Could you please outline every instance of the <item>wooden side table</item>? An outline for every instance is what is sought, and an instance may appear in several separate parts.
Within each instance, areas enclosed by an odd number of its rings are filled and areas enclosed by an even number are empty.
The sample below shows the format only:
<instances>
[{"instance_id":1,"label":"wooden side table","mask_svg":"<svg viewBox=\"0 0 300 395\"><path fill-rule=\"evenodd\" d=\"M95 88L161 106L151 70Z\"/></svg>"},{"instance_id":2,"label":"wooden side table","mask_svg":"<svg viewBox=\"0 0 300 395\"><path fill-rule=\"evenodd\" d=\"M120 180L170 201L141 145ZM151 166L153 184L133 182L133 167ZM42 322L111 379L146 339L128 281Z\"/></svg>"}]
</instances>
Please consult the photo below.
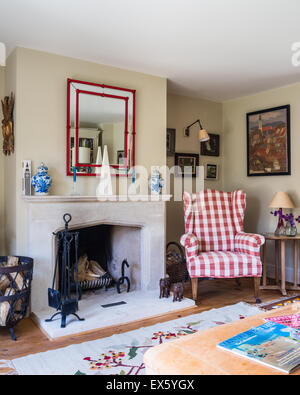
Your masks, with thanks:
<instances>
[{"instance_id":1,"label":"wooden side table","mask_svg":"<svg viewBox=\"0 0 300 395\"><path fill-rule=\"evenodd\" d=\"M295 237L281 236L276 236L272 233L266 233L262 235L265 237L265 243L263 247L263 283L260 287L260 289L279 289L284 297L287 295L286 290L295 290L300 291L297 280L298 272L298 242L300 239L300 235L296 235ZM294 257L294 282L292 286L286 287L285 264L285 253L286 241L293 241ZM276 285L267 285L267 240L275 241L275 277ZM279 266L281 266L281 283L279 283Z\"/></svg>"}]
</instances>

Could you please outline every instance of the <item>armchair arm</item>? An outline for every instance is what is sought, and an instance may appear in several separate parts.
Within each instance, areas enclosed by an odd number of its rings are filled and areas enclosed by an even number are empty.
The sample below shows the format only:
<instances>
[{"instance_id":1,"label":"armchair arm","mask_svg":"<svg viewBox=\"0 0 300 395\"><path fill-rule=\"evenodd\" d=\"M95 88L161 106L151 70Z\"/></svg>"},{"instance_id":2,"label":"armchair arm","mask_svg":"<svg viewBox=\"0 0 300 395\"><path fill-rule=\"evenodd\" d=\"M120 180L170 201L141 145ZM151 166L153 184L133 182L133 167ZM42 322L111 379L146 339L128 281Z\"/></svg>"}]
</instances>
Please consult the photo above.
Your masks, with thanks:
<instances>
[{"instance_id":1,"label":"armchair arm","mask_svg":"<svg viewBox=\"0 0 300 395\"><path fill-rule=\"evenodd\" d=\"M199 242L197 238L194 234L190 233L187 233L182 236L180 240L180 244L184 247L186 252L187 258L190 258L198 255L199 247Z\"/></svg>"},{"instance_id":2,"label":"armchair arm","mask_svg":"<svg viewBox=\"0 0 300 395\"><path fill-rule=\"evenodd\" d=\"M235 250L236 252L243 253L251 255L260 256L260 246L264 244L265 240L265 239L262 235L245 233L244 232L240 232L235 235Z\"/></svg>"}]
</instances>

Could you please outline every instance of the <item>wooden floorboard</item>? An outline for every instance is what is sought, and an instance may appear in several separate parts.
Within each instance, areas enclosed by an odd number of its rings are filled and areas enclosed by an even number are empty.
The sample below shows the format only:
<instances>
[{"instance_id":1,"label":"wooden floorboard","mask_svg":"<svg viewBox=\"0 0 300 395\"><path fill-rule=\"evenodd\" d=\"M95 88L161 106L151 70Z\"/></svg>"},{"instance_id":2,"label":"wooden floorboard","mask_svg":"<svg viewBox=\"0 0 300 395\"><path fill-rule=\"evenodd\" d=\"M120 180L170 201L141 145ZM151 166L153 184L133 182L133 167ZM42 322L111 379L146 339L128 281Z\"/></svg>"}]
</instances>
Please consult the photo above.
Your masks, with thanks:
<instances>
[{"instance_id":1,"label":"wooden floorboard","mask_svg":"<svg viewBox=\"0 0 300 395\"><path fill-rule=\"evenodd\" d=\"M30 318L25 319L19 323L15 330L18 339L15 343L11 339L7 330L0 330L0 359L5 359L9 360L31 354L41 352L84 342L110 336L114 334L122 333L145 326L150 326L160 322L176 319L191 314L190 310L170 314L156 318L151 318L128 324L116 327L112 327L97 332L71 336L66 339L49 340ZM197 305L193 311L196 313L233 304L242 301L250 303L254 303L253 279L241 279L241 287L237 286L234 280L221 280L215 279L199 281ZM264 303L281 297L280 292L273 290L261 291L261 298ZM185 283L185 296L191 298L191 288L189 283Z\"/></svg>"}]
</instances>

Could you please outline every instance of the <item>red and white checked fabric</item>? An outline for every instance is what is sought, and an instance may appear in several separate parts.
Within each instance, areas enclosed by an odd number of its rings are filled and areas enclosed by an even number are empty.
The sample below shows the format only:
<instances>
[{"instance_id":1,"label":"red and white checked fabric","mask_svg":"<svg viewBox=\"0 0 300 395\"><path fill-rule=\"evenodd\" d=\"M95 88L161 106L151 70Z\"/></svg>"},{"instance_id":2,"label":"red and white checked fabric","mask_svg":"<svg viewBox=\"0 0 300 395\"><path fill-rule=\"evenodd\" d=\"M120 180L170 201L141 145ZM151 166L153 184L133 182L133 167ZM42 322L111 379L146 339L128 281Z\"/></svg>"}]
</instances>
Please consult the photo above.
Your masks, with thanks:
<instances>
[{"instance_id":1,"label":"red and white checked fabric","mask_svg":"<svg viewBox=\"0 0 300 395\"><path fill-rule=\"evenodd\" d=\"M210 251L234 251L234 238L236 233L235 226L233 219L232 198L232 194L230 193L210 190L206 190L199 193L192 195L193 227L192 233L197 236L199 243L199 248L201 252Z\"/></svg>"},{"instance_id":2,"label":"red and white checked fabric","mask_svg":"<svg viewBox=\"0 0 300 395\"><path fill-rule=\"evenodd\" d=\"M185 232L186 234L193 233L194 227L194 223L193 218L194 220L193 208L192 199L192 195L186 192L184 192L183 197L184 212L185 226Z\"/></svg>"},{"instance_id":3,"label":"red and white checked fabric","mask_svg":"<svg viewBox=\"0 0 300 395\"><path fill-rule=\"evenodd\" d=\"M243 191L239 190L237 190L232 193L232 198L233 216L233 220L235 227L236 232L243 232L243 225L244 217L246 206L246 195Z\"/></svg>"},{"instance_id":4,"label":"red and white checked fabric","mask_svg":"<svg viewBox=\"0 0 300 395\"><path fill-rule=\"evenodd\" d=\"M205 252L193 257L187 259L187 267L191 278L207 277L218 278L256 277L261 277L262 269L260 258L252 255L226 251L218 251L212 252Z\"/></svg>"},{"instance_id":5,"label":"red and white checked fabric","mask_svg":"<svg viewBox=\"0 0 300 395\"><path fill-rule=\"evenodd\" d=\"M242 191L238 190L231 193L211 190L207 190L196 194L190 194L185 192L183 197L185 218L185 226L186 234L181 237L180 242L185 248L187 260L187 266L191 277L217 277L221 278L240 277L249 277L261 276L262 266L260 258L260 247L264 242L264 237L259 235L251 234L247 234L243 232L243 223L246 204L246 194Z\"/></svg>"},{"instance_id":6,"label":"red and white checked fabric","mask_svg":"<svg viewBox=\"0 0 300 395\"><path fill-rule=\"evenodd\" d=\"M255 256L260 257L260 247L264 244L265 240L263 236L255 234L250 234L241 232L236 234L235 239L235 251L239 253L254 255Z\"/></svg>"},{"instance_id":7,"label":"red and white checked fabric","mask_svg":"<svg viewBox=\"0 0 300 395\"><path fill-rule=\"evenodd\" d=\"M191 233L187 233L181 237L180 242L185 248L186 254L188 258L193 256L198 255L199 249L199 242L196 236Z\"/></svg>"}]
</instances>

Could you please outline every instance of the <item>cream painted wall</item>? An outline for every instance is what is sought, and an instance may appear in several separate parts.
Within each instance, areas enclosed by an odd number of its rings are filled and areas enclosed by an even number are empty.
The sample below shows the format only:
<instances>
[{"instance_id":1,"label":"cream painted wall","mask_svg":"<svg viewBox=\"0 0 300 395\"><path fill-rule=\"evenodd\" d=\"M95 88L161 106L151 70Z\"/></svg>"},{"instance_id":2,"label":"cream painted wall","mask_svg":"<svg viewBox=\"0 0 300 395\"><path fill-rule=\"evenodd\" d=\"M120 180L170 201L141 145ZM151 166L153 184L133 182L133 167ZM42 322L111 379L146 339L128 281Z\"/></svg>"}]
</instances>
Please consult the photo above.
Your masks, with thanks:
<instances>
[{"instance_id":1,"label":"cream painted wall","mask_svg":"<svg viewBox=\"0 0 300 395\"><path fill-rule=\"evenodd\" d=\"M3 139L2 134L2 130L1 128L0 139L0 255L4 255L4 226L5 220L4 216L5 214L4 191L4 156L2 152L2 147ZM5 95L5 68L0 66L0 99L2 100ZM2 106L0 106L0 120L4 119L3 118L2 110Z\"/></svg>"},{"instance_id":2,"label":"cream painted wall","mask_svg":"<svg viewBox=\"0 0 300 395\"><path fill-rule=\"evenodd\" d=\"M17 250L16 249L16 236L18 227L17 220L17 216L16 203L17 199L16 182L16 169L17 157L16 152L9 156L3 156L3 166L4 172L3 187L5 200L4 223L5 249L4 247L4 256ZM5 95L9 96L13 92L15 96L14 115L14 126L15 146L16 150L18 146L17 140L18 110L19 101L17 98L17 70L18 68L16 52L14 52L6 59L5 76Z\"/></svg>"},{"instance_id":3,"label":"cream painted wall","mask_svg":"<svg viewBox=\"0 0 300 395\"><path fill-rule=\"evenodd\" d=\"M16 198L16 245L9 249L10 253L21 254L26 252L26 231L25 227L26 205L21 198L21 164L24 159L31 159L34 172L42 160L49 166L49 173L53 179L51 194L60 195L68 195L71 191L72 178L65 175L66 170L66 107L67 93L66 84L67 78L71 78L94 82L104 83L127 88L136 89L136 164L145 166L149 171L152 165L166 165L165 139L166 121L166 79L65 57L23 48L17 48L11 56L16 59L16 85L18 106L17 107L16 142L15 194ZM95 195L97 180L91 177L78 177L78 189L81 195Z\"/></svg>"},{"instance_id":4,"label":"cream painted wall","mask_svg":"<svg viewBox=\"0 0 300 395\"><path fill-rule=\"evenodd\" d=\"M274 231L277 222L275 218L269 214L270 210L268 205L276 191L284 191L288 193L293 200L297 208L294 211L296 215L300 215L300 158L298 150L300 146L300 84L293 85L274 90L267 91L254 95L223 103L224 156L224 186L226 190L232 190L236 188L243 188L247 193L247 207L245 221L245 230L251 232L261 232ZM291 176L247 177L246 124L246 113L254 111L278 106L287 104L291 104ZM287 276L291 280L292 256L292 252L289 248L287 252L288 262ZM273 255L270 254L270 263L274 262Z\"/></svg>"},{"instance_id":5,"label":"cream painted wall","mask_svg":"<svg viewBox=\"0 0 300 395\"><path fill-rule=\"evenodd\" d=\"M207 163L215 163L219 165L219 176L217 181L205 181L204 186L206 188L222 190L223 186L222 177L223 147L222 124L222 104L210 101L198 99L172 94L168 94L167 99L167 128L176 128L176 142L175 151L186 153L200 153L200 144L198 140L198 134L196 128L191 130L191 134L189 138L184 137L183 132L185 127L190 124L199 119L209 133L213 133L220 134L220 157L200 157L200 165ZM167 204L167 241L179 241L180 236L184 233L183 209L182 202L175 202L173 201ZM170 156L166 158L168 166L171 167L175 165L174 156ZM196 184L194 178L193 183L193 191L195 191ZM173 193L173 183L171 183L171 193Z\"/></svg>"}]
</instances>

